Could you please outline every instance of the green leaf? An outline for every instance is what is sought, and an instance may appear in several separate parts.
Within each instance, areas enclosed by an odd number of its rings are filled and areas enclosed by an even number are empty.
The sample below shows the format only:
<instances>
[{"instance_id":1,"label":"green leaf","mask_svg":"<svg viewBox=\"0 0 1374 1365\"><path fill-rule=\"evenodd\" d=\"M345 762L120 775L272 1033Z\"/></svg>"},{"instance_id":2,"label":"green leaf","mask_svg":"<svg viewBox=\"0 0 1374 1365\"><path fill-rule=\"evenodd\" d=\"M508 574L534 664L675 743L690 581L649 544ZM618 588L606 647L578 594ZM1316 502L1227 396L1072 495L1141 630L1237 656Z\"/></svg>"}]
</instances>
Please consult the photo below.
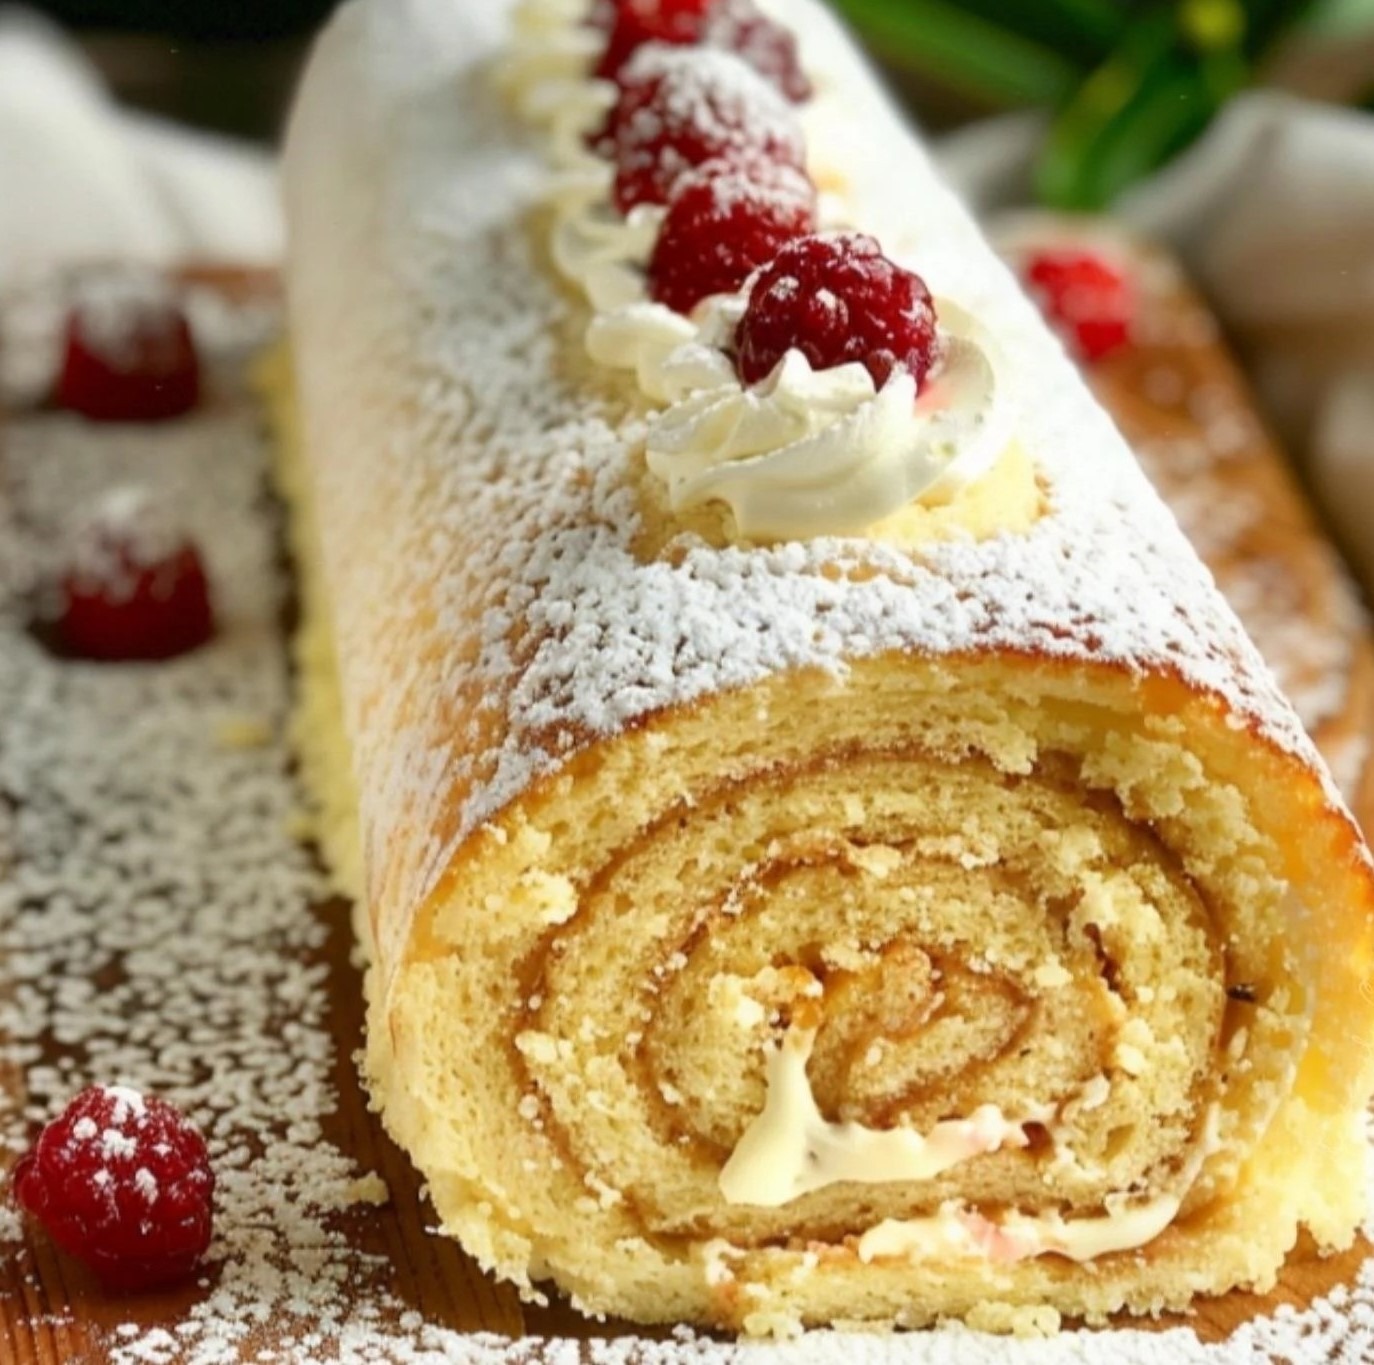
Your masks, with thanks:
<instances>
[{"instance_id":1,"label":"green leaf","mask_svg":"<svg viewBox=\"0 0 1374 1365\"><path fill-rule=\"evenodd\" d=\"M1002 29L1050 47L1078 63L1094 66L1109 54L1130 17L1132 0L965 0L962 8L980 16ZM905 0L891 0L897 6Z\"/></svg>"},{"instance_id":2,"label":"green leaf","mask_svg":"<svg viewBox=\"0 0 1374 1365\"><path fill-rule=\"evenodd\" d=\"M1253 71L1247 56L1257 9L1274 0L1185 0L1172 7L1158 7L1141 16L1128 28L1116 50L1064 107L1053 123L1035 175L1038 196L1050 206L1075 210L1101 210L1137 180L1149 174L1194 140L1207 126L1226 101L1249 82Z\"/></svg>"},{"instance_id":3,"label":"green leaf","mask_svg":"<svg viewBox=\"0 0 1374 1365\"><path fill-rule=\"evenodd\" d=\"M894 64L931 75L968 94L1000 104L1058 104L1070 95L1082 77L1082 68L1050 47L1028 39L992 23L951 0L838 0L838 5L877 52Z\"/></svg>"},{"instance_id":4,"label":"green leaf","mask_svg":"<svg viewBox=\"0 0 1374 1365\"><path fill-rule=\"evenodd\" d=\"M1046 141L1036 175L1037 193L1048 206L1076 210L1102 207L1096 186L1097 164L1104 153L1104 142L1110 129L1155 80L1177 45L1177 30L1172 13L1157 9L1132 24L1111 56L1083 84L1056 117Z\"/></svg>"}]
</instances>

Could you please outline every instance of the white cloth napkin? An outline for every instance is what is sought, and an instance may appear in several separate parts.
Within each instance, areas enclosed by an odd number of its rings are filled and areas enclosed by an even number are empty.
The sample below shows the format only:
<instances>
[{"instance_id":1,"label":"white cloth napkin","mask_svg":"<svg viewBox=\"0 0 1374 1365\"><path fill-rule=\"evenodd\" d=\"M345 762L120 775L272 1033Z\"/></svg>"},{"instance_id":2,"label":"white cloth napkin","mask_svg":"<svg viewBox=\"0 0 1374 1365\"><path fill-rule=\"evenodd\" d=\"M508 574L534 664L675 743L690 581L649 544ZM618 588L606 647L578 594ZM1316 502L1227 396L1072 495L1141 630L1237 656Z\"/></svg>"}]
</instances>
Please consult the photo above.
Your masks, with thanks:
<instances>
[{"instance_id":1,"label":"white cloth napkin","mask_svg":"<svg viewBox=\"0 0 1374 1365\"><path fill-rule=\"evenodd\" d=\"M271 157L266 153L118 109L81 53L55 29L25 10L0 10L0 291L44 270L92 261L129 260L159 265L199 261L271 266L280 259L284 236Z\"/></svg>"},{"instance_id":2,"label":"white cloth napkin","mask_svg":"<svg viewBox=\"0 0 1374 1365\"><path fill-rule=\"evenodd\" d=\"M1155 177L1131 190L1117 209L1129 223L1173 245L1209 297L1248 365L1267 409L1294 455L1307 461L1310 483L1367 587L1374 592L1374 116L1269 92L1255 92L1235 99L1199 143ZM989 121L946 139L940 150L945 171L979 209L988 212L1026 202L1029 165L1044 129L1041 117L1018 115Z\"/></svg>"}]
</instances>

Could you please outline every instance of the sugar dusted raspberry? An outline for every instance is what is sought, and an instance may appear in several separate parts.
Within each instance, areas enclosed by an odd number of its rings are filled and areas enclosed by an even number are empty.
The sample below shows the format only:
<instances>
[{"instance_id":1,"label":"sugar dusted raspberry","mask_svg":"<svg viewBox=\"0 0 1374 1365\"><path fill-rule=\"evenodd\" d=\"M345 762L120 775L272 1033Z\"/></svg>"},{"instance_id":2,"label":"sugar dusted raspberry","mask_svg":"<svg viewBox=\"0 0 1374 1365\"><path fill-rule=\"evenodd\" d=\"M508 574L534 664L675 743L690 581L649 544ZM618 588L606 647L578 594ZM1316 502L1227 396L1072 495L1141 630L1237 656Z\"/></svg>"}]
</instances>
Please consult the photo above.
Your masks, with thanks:
<instances>
[{"instance_id":1,"label":"sugar dusted raspberry","mask_svg":"<svg viewBox=\"0 0 1374 1365\"><path fill-rule=\"evenodd\" d=\"M1137 299L1131 278L1119 267L1095 252L1068 247L1039 251L1027 261L1022 272L1028 289L1049 321L1081 361L1095 363L1130 343Z\"/></svg>"},{"instance_id":2,"label":"sugar dusted raspberry","mask_svg":"<svg viewBox=\"0 0 1374 1365\"><path fill-rule=\"evenodd\" d=\"M802 168L805 154L802 133L794 111L780 95L738 57L725 52L701 49L686 50L653 46L641 51L626 68L619 99L607 127L616 158L615 204L623 214L639 203L666 203L678 178L685 172L710 160L769 160Z\"/></svg>"},{"instance_id":3,"label":"sugar dusted raspberry","mask_svg":"<svg viewBox=\"0 0 1374 1365\"><path fill-rule=\"evenodd\" d=\"M816 190L803 170L767 161L743 162L711 161L683 175L676 185L648 267L649 293L656 301L685 314L710 295L737 291L756 268L768 262L785 243L814 231L816 214Z\"/></svg>"},{"instance_id":4,"label":"sugar dusted raspberry","mask_svg":"<svg viewBox=\"0 0 1374 1365\"><path fill-rule=\"evenodd\" d=\"M57 405L98 422L155 422L179 417L195 407L200 398L200 366L190 326L169 286L158 277L129 273L89 278L81 283L67 320L62 367L55 394Z\"/></svg>"},{"instance_id":5,"label":"sugar dusted raspberry","mask_svg":"<svg viewBox=\"0 0 1374 1365\"><path fill-rule=\"evenodd\" d=\"M799 349L814 369L826 369L852 362L863 363L880 389L898 366L911 372L919 386L938 358L936 312L924 280L887 259L874 239L863 235L806 236L785 246L752 283L749 304L736 332L737 367L744 382L753 384L767 377L789 349Z\"/></svg>"},{"instance_id":6,"label":"sugar dusted raspberry","mask_svg":"<svg viewBox=\"0 0 1374 1365\"><path fill-rule=\"evenodd\" d=\"M40 1221L58 1247L88 1265L107 1287L130 1293L169 1284L188 1277L209 1245L212 1229L214 1178L204 1140L198 1130L169 1103L120 1086L96 1086L83 1091L41 1133L33 1149L17 1164L11 1181L18 1205Z\"/></svg>"},{"instance_id":7,"label":"sugar dusted raspberry","mask_svg":"<svg viewBox=\"0 0 1374 1365\"><path fill-rule=\"evenodd\" d=\"M168 505L141 489L123 488L108 494L76 534L68 567L62 577L54 634L61 652L70 657L99 661L162 660L186 653L209 640L215 630L208 580L199 554Z\"/></svg>"},{"instance_id":8,"label":"sugar dusted raspberry","mask_svg":"<svg viewBox=\"0 0 1374 1365\"><path fill-rule=\"evenodd\" d=\"M792 31L764 14L753 0L718 0L711 8L701 39L707 46L718 47L736 53L792 101L799 104L812 96L812 86L801 66L797 41Z\"/></svg>"},{"instance_id":9,"label":"sugar dusted raspberry","mask_svg":"<svg viewBox=\"0 0 1374 1365\"><path fill-rule=\"evenodd\" d=\"M632 56L645 44L691 45L700 41L706 17L716 0L596 0L590 14L590 23L608 32L607 46L596 68L597 76L614 80Z\"/></svg>"}]
</instances>

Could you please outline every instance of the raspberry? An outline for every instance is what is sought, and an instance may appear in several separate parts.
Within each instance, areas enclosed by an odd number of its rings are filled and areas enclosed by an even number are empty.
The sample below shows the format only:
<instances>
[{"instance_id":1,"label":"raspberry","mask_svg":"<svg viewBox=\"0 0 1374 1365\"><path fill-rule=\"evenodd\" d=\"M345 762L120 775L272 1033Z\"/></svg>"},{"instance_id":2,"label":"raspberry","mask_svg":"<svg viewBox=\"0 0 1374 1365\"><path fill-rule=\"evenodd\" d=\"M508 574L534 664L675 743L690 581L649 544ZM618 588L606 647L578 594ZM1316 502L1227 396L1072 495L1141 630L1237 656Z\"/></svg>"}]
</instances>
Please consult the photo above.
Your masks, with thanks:
<instances>
[{"instance_id":1,"label":"raspberry","mask_svg":"<svg viewBox=\"0 0 1374 1365\"><path fill-rule=\"evenodd\" d=\"M1028 290L1046 317L1080 360L1093 364L1129 343L1136 309L1135 292L1130 278L1114 264L1092 252L1071 248L1044 250L1031 258L1022 271Z\"/></svg>"},{"instance_id":2,"label":"raspberry","mask_svg":"<svg viewBox=\"0 0 1374 1365\"><path fill-rule=\"evenodd\" d=\"M97 661L161 660L183 654L206 642L215 632L208 580L199 554L165 507L139 489L119 489L107 497L77 535L71 561L61 581L59 609L55 625L56 644L65 656Z\"/></svg>"},{"instance_id":3,"label":"raspberry","mask_svg":"<svg viewBox=\"0 0 1374 1365\"><path fill-rule=\"evenodd\" d=\"M920 385L938 356L935 309L923 279L886 258L875 240L863 235L806 236L783 247L771 263L754 279L747 308L736 330L737 367L742 379L749 385L767 377L789 349L798 348L816 370L854 362L863 363L880 389L898 366L909 371Z\"/></svg>"},{"instance_id":4,"label":"raspberry","mask_svg":"<svg viewBox=\"0 0 1374 1365\"><path fill-rule=\"evenodd\" d=\"M735 52L794 103L804 102L812 96L812 86L801 66L796 38L790 30L762 13L753 0L718 0L711 9L702 36L705 45Z\"/></svg>"},{"instance_id":5,"label":"raspberry","mask_svg":"<svg viewBox=\"0 0 1374 1365\"><path fill-rule=\"evenodd\" d=\"M804 164L804 142L795 114L783 98L738 57L721 51L651 47L638 54L626 69L620 96L608 126L616 159L615 204L623 214L639 203L666 204L679 175L712 159L735 161L765 159L801 168Z\"/></svg>"},{"instance_id":6,"label":"raspberry","mask_svg":"<svg viewBox=\"0 0 1374 1365\"><path fill-rule=\"evenodd\" d=\"M195 1127L167 1102L115 1085L84 1090L41 1133L33 1149L16 1166L12 1179L13 1195L20 1207L39 1220L60 1248L89 1266L108 1289L130 1292L166 1285L190 1276L211 1240L214 1180L204 1139Z\"/></svg>"},{"instance_id":7,"label":"raspberry","mask_svg":"<svg viewBox=\"0 0 1374 1365\"><path fill-rule=\"evenodd\" d=\"M645 44L691 45L700 41L706 17L715 0L598 0L591 10L590 23L609 32L607 46L596 68L597 77L616 79L627 61Z\"/></svg>"},{"instance_id":8,"label":"raspberry","mask_svg":"<svg viewBox=\"0 0 1374 1365\"><path fill-rule=\"evenodd\" d=\"M85 283L67 319L64 358L55 396L58 405L97 422L154 422L179 417L195 407L200 398L200 367L189 323L164 283L136 277L119 276Z\"/></svg>"},{"instance_id":9,"label":"raspberry","mask_svg":"<svg viewBox=\"0 0 1374 1365\"><path fill-rule=\"evenodd\" d=\"M737 291L757 267L768 262L785 243L815 230L816 191L806 174L792 166L763 161L745 162L711 161L683 175L677 182L647 270L650 297L685 315L707 296Z\"/></svg>"}]
</instances>

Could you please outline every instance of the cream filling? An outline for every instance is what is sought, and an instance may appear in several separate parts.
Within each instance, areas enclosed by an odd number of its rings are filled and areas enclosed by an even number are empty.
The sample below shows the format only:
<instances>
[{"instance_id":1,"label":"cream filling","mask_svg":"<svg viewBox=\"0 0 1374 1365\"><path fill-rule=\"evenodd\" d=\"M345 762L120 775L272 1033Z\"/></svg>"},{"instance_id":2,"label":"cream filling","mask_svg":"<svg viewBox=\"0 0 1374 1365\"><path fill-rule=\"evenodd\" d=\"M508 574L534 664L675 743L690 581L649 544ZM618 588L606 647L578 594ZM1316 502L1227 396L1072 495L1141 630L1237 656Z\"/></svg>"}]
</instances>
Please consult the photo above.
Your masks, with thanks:
<instances>
[{"instance_id":1,"label":"cream filling","mask_svg":"<svg viewBox=\"0 0 1374 1365\"><path fill-rule=\"evenodd\" d=\"M1022 1120L1010 1120L997 1105L982 1105L967 1118L942 1121L924 1135L908 1129L875 1130L854 1122L831 1123L820 1112L806 1072L817 1031L791 1026L767 1059L765 1105L741 1138L719 1176L719 1187L727 1204L777 1207L836 1183L879 1184L928 1180L977 1155L1027 1145L1026 1124L1048 1122L1056 1112L1053 1105L1038 1106ZM1005 1264L1052 1253L1080 1262L1146 1245L1171 1224L1207 1158L1219 1149L1219 1108L1208 1109L1201 1138L1171 1193L1134 1205L1123 1192L1108 1197L1106 1214L1070 1219L1058 1213L1034 1216L1014 1211L995 1221L952 1200L929 1217L881 1221L858 1238L857 1251L861 1261L899 1257L922 1261L941 1255L975 1257Z\"/></svg>"},{"instance_id":2,"label":"cream filling","mask_svg":"<svg viewBox=\"0 0 1374 1365\"><path fill-rule=\"evenodd\" d=\"M767 1101L737 1145L719 1176L719 1189L728 1204L776 1207L835 1183L870 1184L927 1180L972 1157L1007 1147L1026 1146L1025 1123L1051 1118L1054 1108L1046 1107L1022 1121L1010 1121L996 1105L982 1105L967 1118L940 1122L925 1136L908 1129L875 1130L854 1122L832 1123L825 1119L817 1105L806 1071L817 1033L792 1026L767 1059Z\"/></svg>"},{"instance_id":3,"label":"cream filling","mask_svg":"<svg viewBox=\"0 0 1374 1365\"><path fill-rule=\"evenodd\" d=\"M884 1220L859 1237L857 1252L862 1261L902 1257L918 1261L948 1255L983 1258L998 1263L1012 1263L1041 1255L1056 1254L1077 1262L1089 1262L1100 1256L1145 1246L1172 1223L1207 1157L1219 1149L1217 1106L1209 1109L1202 1138L1180 1177L1176 1191L1131 1207L1123 1195L1109 1196L1107 1214L1069 1219L1057 1213L1033 1217L1015 1211L994 1222L954 1201L944 1204L935 1215L918 1219Z\"/></svg>"}]
</instances>

